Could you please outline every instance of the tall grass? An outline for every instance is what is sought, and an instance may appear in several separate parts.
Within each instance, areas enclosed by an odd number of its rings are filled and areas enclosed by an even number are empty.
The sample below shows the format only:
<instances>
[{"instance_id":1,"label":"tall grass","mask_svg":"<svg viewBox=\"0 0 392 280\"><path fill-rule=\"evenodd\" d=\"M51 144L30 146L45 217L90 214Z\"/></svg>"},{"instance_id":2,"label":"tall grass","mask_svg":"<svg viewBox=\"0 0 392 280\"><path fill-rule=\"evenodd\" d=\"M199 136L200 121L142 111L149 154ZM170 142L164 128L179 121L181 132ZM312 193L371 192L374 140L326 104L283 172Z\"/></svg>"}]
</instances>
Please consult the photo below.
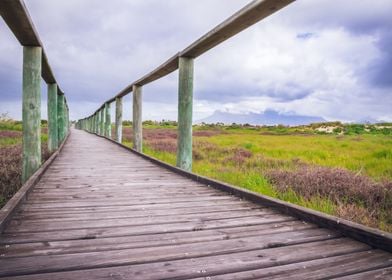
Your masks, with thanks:
<instances>
[{"instance_id":1,"label":"tall grass","mask_svg":"<svg viewBox=\"0 0 392 280\"><path fill-rule=\"evenodd\" d=\"M0 121L0 208L16 193L21 186L22 160L22 128L20 122L14 121L8 119L6 120ZM41 139L42 147L41 145L42 157L43 162L50 157L47 147L47 139L46 128L42 128Z\"/></svg>"}]
</instances>

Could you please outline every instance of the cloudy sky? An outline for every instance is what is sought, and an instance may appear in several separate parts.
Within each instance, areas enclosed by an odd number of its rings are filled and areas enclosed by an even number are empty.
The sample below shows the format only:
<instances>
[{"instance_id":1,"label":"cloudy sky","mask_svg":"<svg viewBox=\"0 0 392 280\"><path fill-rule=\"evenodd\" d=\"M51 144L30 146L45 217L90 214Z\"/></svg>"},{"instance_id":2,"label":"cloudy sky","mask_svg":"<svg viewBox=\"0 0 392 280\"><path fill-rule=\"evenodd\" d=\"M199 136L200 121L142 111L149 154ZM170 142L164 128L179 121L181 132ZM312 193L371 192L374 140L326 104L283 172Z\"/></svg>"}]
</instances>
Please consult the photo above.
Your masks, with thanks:
<instances>
[{"instance_id":1,"label":"cloudy sky","mask_svg":"<svg viewBox=\"0 0 392 280\"><path fill-rule=\"evenodd\" d=\"M195 60L195 91L194 120L209 116L216 110L238 113L259 112L270 109L283 113L317 116L330 120L350 121L367 119L392 121L392 0L299 0L227 41ZM126 86L152 70L180 50L184 48L248 3L248 0L83 0L25 0L27 6L45 47L52 68L61 88L66 92L70 107L72 119L81 118L91 113L104 101L113 96ZM13 118L21 118L21 90L22 48L1 19L0 24L0 113L8 112ZM143 119L177 119L177 83L178 71L143 88ZM42 85L42 117L46 118L46 86ZM131 115L131 99L128 95L125 99L125 118L129 119Z\"/></svg>"}]
</instances>

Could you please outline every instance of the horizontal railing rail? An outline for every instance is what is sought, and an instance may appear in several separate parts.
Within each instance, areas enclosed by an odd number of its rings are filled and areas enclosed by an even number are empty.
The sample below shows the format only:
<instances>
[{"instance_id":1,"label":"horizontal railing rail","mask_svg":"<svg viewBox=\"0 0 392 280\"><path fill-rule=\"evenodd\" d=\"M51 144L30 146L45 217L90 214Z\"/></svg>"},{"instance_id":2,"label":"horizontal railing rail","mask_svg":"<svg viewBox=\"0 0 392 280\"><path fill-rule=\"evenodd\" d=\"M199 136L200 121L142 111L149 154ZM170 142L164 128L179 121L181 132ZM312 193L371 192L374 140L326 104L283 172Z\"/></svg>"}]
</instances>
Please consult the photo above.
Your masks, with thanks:
<instances>
[{"instance_id":1,"label":"horizontal railing rail","mask_svg":"<svg viewBox=\"0 0 392 280\"><path fill-rule=\"evenodd\" d=\"M142 127L141 116L142 108L141 95L143 86L159 79L179 69L179 82L178 123L177 166L186 170L191 170L192 164L192 129L193 99L193 81L194 59L228 39L293 2L295 0L255 0L187 47L170 58L151 72L127 86L116 95L103 103L93 114L77 122L77 128L84 129L105 136L110 136L111 130L110 112L109 111L111 102L116 102L115 140L121 144L122 114L122 97L133 92L133 141L134 149L140 152L142 151Z\"/></svg>"},{"instance_id":2,"label":"horizontal railing rail","mask_svg":"<svg viewBox=\"0 0 392 280\"><path fill-rule=\"evenodd\" d=\"M23 48L23 112L22 116L23 124L23 159L22 180L24 184L41 166L41 115L41 78L47 83L48 89L48 148L51 153L56 151L67 135L69 130L69 108L64 93L59 86L53 73L41 40L25 5L22 0L0 0L0 14L3 19Z\"/></svg>"}]
</instances>

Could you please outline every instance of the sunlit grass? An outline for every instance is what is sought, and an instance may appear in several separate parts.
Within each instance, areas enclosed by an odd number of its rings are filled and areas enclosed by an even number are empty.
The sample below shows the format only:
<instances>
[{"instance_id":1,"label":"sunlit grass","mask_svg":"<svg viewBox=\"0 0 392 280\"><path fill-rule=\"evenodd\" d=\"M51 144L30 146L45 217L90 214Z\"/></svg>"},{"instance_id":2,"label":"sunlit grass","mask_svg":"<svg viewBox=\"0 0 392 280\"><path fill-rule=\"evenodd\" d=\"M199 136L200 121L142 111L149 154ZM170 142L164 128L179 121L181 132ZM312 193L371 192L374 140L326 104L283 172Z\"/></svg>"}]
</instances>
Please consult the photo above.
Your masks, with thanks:
<instances>
[{"instance_id":1,"label":"sunlit grass","mask_svg":"<svg viewBox=\"0 0 392 280\"><path fill-rule=\"evenodd\" d=\"M229 135L218 135L210 137L208 141L219 146L231 147L240 146L249 150L253 153L276 159L291 160L295 158L311 164L315 164L323 166L344 168L370 176L378 180L383 178L392 179L392 170L391 166L392 156L392 136L376 135L346 136L326 135L309 135L305 136L285 135L276 136L272 135L239 134L233 133Z\"/></svg>"}]
</instances>

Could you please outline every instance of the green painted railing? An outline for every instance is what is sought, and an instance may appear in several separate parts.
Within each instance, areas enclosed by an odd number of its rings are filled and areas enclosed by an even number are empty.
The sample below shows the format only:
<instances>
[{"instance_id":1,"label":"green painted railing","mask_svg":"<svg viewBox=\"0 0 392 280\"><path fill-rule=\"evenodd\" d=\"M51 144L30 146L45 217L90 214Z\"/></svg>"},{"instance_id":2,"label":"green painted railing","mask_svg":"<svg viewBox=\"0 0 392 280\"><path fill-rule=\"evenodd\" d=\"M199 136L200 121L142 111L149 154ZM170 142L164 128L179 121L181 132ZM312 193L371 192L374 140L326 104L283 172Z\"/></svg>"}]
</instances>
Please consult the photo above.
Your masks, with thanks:
<instances>
[{"instance_id":1,"label":"green painted railing","mask_svg":"<svg viewBox=\"0 0 392 280\"><path fill-rule=\"evenodd\" d=\"M23 112L22 116L23 126L23 160L22 179L23 183L27 181L35 171L39 169L42 161L41 156L41 76L47 84L48 90L47 94L48 128L48 148L50 152L54 152L65 138L69 130L69 110L66 99L55 78L52 71L42 44L26 7L22 0L0 0L0 14L23 48Z\"/></svg>"}]
</instances>

